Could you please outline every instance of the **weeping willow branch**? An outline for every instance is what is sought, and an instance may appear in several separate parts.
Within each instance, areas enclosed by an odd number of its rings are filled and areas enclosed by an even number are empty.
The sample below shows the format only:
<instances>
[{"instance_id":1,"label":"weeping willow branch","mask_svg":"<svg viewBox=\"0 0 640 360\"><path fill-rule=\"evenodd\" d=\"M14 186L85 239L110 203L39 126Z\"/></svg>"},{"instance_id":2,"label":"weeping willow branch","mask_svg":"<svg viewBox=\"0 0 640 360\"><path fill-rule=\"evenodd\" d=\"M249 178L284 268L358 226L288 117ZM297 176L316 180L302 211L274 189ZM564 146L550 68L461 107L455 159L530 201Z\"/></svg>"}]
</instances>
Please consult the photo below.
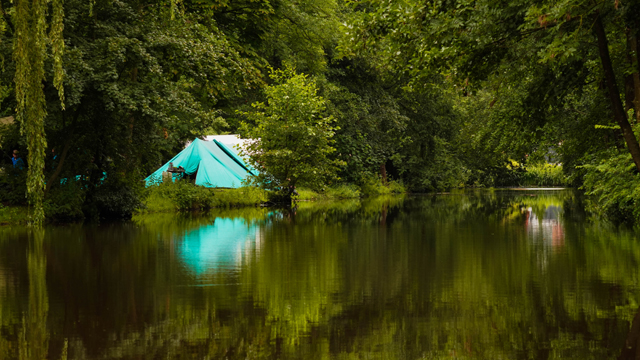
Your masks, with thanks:
<instances>
[{"instance_id":1,"label":"weeping willow branch","mask_svg":"<svg viewBox=\"0 0 640 360\"><path fill-rule=\"evenodd\" d=\"M178 10L178 5L181 0L170 0L170 9L171 19L172 21L175 17L175 15Z\"/></svg>"},{"instance_id":2,"label":"weeping willow branch","mask_svg":"<svg viewBox=\"0 0 640 360\"><path fill-rule=\"evenodd\" d=\"M48 40L46 31L47 27L46 14L48 4L47 0L16 0L15 5L15 12L16 36L14 42L13 56L16 64L15 82L16 100L17 104L16 113L17 118L21 124L21 133L26 136L28 152L27 194L33 209L32 221L35 226L41 225L44 219L43 201L44 195L44 169L45 149L47 145L44 129L44 120L47 114L43 83L45 79L44 63L46 52L46 45ZM54 85L58 89L62 102L64 94L62 84L63 80L62 55L64 48L64 43L62 38L63 22L63 5L62 0L54 0L52 22L51 37L54 61Z\"/></svg>"},{"instance_id":3,"label":"weeping willow branch","mask_svg":"<svg viewBox=\"0 0 640 360\"><path fill-rule=\"evenodd\" d=\"M54 62L54 86L58 91L59 98L61 102L61 107L63 111L65 109L64 100L64 89L63 85L64 77L63 61L62 59L65 47L64 43L63 32L64 27L63 20L64 19L63 0L52 0L52 20L49 38L51 39L52 49L52 54Z\"/></svg>"}]
</instances>

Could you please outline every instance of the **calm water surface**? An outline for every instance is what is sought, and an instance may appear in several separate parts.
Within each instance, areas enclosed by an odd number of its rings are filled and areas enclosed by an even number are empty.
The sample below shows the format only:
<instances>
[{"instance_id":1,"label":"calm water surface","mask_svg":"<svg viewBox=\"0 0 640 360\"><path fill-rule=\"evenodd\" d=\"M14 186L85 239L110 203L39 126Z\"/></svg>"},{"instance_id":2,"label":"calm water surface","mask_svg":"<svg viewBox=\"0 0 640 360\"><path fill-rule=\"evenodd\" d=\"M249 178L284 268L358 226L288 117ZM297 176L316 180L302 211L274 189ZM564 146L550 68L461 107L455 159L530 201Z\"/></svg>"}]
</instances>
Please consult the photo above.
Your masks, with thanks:
<instances>
[{"instance_id":1,"label":"calm water surface","mask_svg":"<svg viewBox=\"0 0 640 360\"><path fill-rule=\"evenodd\" d=\"M573 192L487 191L430 196L416 196L322 203L301 203L294 212L259 209L218 211L204 215L147 215L126 223L80 226L49 227L35 234L21 228L0 228L0 359L522 359L596 359L617 358L639 305L640 234L586 218L580 199Z\"/></svg>"}]
</instances>

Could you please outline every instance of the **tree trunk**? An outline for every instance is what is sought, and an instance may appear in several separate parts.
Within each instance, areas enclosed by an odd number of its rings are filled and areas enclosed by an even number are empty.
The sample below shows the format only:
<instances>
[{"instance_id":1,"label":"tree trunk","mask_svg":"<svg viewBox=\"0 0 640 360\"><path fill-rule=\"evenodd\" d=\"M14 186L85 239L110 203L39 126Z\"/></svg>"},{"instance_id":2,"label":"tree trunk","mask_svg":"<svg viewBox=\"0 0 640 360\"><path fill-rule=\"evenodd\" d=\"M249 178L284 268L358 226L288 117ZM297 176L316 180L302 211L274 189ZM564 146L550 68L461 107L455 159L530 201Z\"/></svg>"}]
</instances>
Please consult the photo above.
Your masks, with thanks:
<instances>
[{"instance_id":1,"label":"tree trunk","mask_svg":"<svg viewBox=\"0 0 640 360\"><path fill-rule=\"evenodd\" d=\"M595 22L593 26L597 37L600 56L610 100L614 117L621 129L627 146L637 169L640 171L640 146L634 134L621 101L609 52L607 39L603 25L599 14L596 14Z\"/></svg>"},{"instance_id":2,"label":"tree trunk","mask_svg":"<svg viewBox=\"0 0 640 360\"><path fill-rule=\"evenodd\" d=\"M68 151L70 147L71 141L68 141L65 145L65 146L60 156L60 159L56 168L54 172L51 176L47 182L44 193L45 197L49 191L54 182L56 181L63 167Z\"/></svg>"},{"instance_id":3,"label":"tree trunk","mask_svg":"<svg viewBox=\"0 0 640 360\"><path fill-rule=\"evenodd\" d=\"M384 185L386 186L388 182L387 181L387 176L385 163L382 163L380 166L380 170L381 180L383 184Z\"/></svg>"}]
</instances>

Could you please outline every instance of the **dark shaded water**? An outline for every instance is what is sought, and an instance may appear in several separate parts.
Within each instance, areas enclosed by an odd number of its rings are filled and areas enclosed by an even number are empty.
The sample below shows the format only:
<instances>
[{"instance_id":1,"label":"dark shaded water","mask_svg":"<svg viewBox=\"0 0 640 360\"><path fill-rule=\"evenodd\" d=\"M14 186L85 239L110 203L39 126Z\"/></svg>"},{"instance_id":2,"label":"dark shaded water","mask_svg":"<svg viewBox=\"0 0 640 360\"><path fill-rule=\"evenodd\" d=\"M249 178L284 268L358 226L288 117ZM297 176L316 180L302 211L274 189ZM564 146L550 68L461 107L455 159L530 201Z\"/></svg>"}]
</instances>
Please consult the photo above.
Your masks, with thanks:
<instances>
[{"instance_id":1,"label":"dark shaded water","mask_svg":"<svg viewBox=\"0 0 640 360\"><path fill-rule=\"evenodd\" d=\"M133 222L98 226L50 227L39 233L28 233L26 229L0 228L0 359L366 359L556 359L600 359L618 357L639 304L640 239L637 233L585 218L579 199L571 192L487 192L303 204L294 212L252 209L215 212L205 216L164 214L140 217Z\"/></svg>"}]
</instances>

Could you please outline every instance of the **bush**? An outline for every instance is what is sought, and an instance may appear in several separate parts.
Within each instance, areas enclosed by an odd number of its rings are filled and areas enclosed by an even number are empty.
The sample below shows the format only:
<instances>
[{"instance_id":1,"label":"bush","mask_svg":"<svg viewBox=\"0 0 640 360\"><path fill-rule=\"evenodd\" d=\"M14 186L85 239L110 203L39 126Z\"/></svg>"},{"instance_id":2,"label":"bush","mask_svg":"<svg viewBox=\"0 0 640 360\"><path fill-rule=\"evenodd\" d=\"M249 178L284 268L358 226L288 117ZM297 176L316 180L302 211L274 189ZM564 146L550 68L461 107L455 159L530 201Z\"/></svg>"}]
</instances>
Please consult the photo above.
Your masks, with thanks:
<instances>
[{"instance_id":1,"label":"bush","mask_svg":"<svg viewBox=\"0 0 640 360\"><path fill-rule=\"evenodd\" d=\"M366 196L373 196L384 195L394 193L404 193L408 191L406 189L400 181L389 181L388 185L384 185L382 181L379 177L375 176L369 176L363 178L363 182L360 187L362 194Z\"/></svg>"},{"instance_id":2,"label":"bush","mask_svg":"<svg viewBox=\"0 0 640 360\"><path fill-rule=\"evenodd\" d=\"M521 173L519 184L525 186L564 186L569 183L567 177L564 175L562 166L553 164L536 164L536 165L525 166L525 172Z\"/></svg>"},{"instance_id":3,"label":"bush","mask_svg":"<svg viewBox=\"0 0 640 360\"><path fill-rule=\"evenodd\" d=\"M0 202L9 205L27 205L28 202L26 196L26 177L27 171L15 169L11 166L8 166L4 169L0 168Z\"/></svg>"},{"instance_id":4,"label":"bush","mask_svg":"<svg viewBox=\"0 0 640 360\"><path fill-rule=\"evenodd\" d=\"M16 225L27 224L29 219L28 208L21 206L5 206L0 203L0 225Z\"/></svg>"},{"instance_id":5,"label":"bush","mask_svg":"<svg viewBox=\"0 0 640 360\"><path fill-rule=\"evenodd\" d=\"M501 186L568 186L570 183L569 177L564 174L562 165L550 164L546 163L525 165L510 159L500 166L490 166L484 169L475 169L468 184L472 186L488 187Z\"/></svg>"},{"instance_id":6,"label":"bush","mask_svg":"<svg viewBox=\"0 0 640 360\"><path fill-rule=\"evenodd\" d=\"M304 201L326 199L349 199L360 198L361 194L360 190L357 186L350 184L342 184L340 185L336 185L328 188L322 192L316 192L312 190L303 188L297 189L298 195L295 199L299 201Z\"/></svg>"},{"instance_id":7,"label":"bush","mask_svg":"<svg viewBox=\"0 0 640 360\"><path fill-rule=\"evenodd\" d=\"M374 196L405 193L408 191L401 181L392 180L385 186L380 178L376 176L363 176L363 182L361 186L360 185L361 193L365 196Z\"/></svg>"},{"instance_id":8,"label":"bush","mask_svg":"<svg viewBox=\"0 0 640 360\"><path fill-rule=\"evenodd\" d=\"M593 197L592 201L587 204L590 210L614 220L630 222L640 222L640 176L629 153L618 153L613 151L598 157L604 160L592 160L591 164L582 166L586 171L583 188L587 194Z\"/></svg>"},{"instance_id":9,"label":"bush","mask_svg":"<svg viewBox=\"0 0 640 360\"><path fill-rule=\"evenodd\" d=\"M191 182L183 180L174 182L164 183L147 189L147 194L143 209L150 212L157 212L183 210L201 210L208 209L214 206L215 200L214 201L215 193L210 189L198 186Z\"/></svg>"},{"instance_id":10,"label":"bush","mask_svg":"<svg viewBox=\"0 0 640 360\"><path fill-rule=\"evenodd\" d=\"M127 183L116 181L111 182L107 181L105 184L99 185L92 194L92 201L87 204L95 206L97 213L100 218L130 218L134 211L142 206L142 201L139 190Z\"/></svg>"},{"instance_id":11,"label":"bush","mask_svg":"<svg viewBox=\"0 0 640 360\"><path fill-rule=\"evenodd\" d=\"M357 186L350 184L341 184L343 185L338 185L328 188L325 192L325 197L333 199L348 199L359 198L361 195L361 191Z\"/></svg>"},{"instance_id":12,"label":"bush","mask_svg":"<svg viewBox=\"0 0 640 360\"><path fill-rule=\"evenodd\" d=\"M135 212L173 212L179 210L179 209L176 203L173 199L173 196L169 197L169 192L162 188L162 187L166 185L155 185L147 190L145 199L143 201L143 206Z\"/></svg>"},{"instance_id":13,"label":"bush","mask_svg":"<svg viewBox=\"0 0 640 360\"><path fill-rule=\"evenodd\" d=\"M525 171L524 167L516 161L509 159L502 162L498 162L495 164L489 164L481 168L472 168L469 174L467 185L474 187L489 187L512 186L518 186L521 182L522 177Z\"/></svg>"},{"instance_id":14,"label":"bush","mask_svg":"<svg viewBox=\"0 0 640 360\"><path fill-rule=\"evenodd\" d=\"M392 181L394 180L390 181L388 186L391 193L396 194L403 194L408 192L406 188L401 181Z\"/></svg>"},{"instance_id":15,"label":"bush","mask_svg":"<svg viewBox=\"0 0 640 360\"><path fill-rule=\"evenodd\" d=\"M305 201L316 200L323 197L322 196L322 195L312 190L303 188L300 188L295 190L299 193L298 194L295 199L299 201Z\"/></svg>"},{"instance_id":16,"label":"bush","mask_svg":"<svg viewBox=\"0 0 640 360\"><path fill-rule=\"evenodd\" d=\"M65 183L51 188L45 200L44 205L45 216L48 220L61 221L69 221L80 220L84 218L84 215L82 209L85 198L85 192L81 189L81 184L76 181L69 181Z\"/></svg>"},{"instance_id":17,"label":"bush","mask_svg":"<svg viewBox=\"0 0 640 360\"><path fill-rule=\"evenodd\" d=\"M378 176L371 175L363 177L363 181L360 187L361 191L364 196L374 196L388 194L390 193L390 189L382 183L381 179Z\"/></svg>"},{"instance_id":18,"label":"bush","mask_svg":"<svg viewBox=\"0 0 640 360\"><path fill-rule=\"evenodd\" d=\"M250 186L233 189L214 189L215 199L214 207L231 207L254 206L259 205L266 202L268 198L268 192L259 188Z\"/></svg>"}]
</instances>

